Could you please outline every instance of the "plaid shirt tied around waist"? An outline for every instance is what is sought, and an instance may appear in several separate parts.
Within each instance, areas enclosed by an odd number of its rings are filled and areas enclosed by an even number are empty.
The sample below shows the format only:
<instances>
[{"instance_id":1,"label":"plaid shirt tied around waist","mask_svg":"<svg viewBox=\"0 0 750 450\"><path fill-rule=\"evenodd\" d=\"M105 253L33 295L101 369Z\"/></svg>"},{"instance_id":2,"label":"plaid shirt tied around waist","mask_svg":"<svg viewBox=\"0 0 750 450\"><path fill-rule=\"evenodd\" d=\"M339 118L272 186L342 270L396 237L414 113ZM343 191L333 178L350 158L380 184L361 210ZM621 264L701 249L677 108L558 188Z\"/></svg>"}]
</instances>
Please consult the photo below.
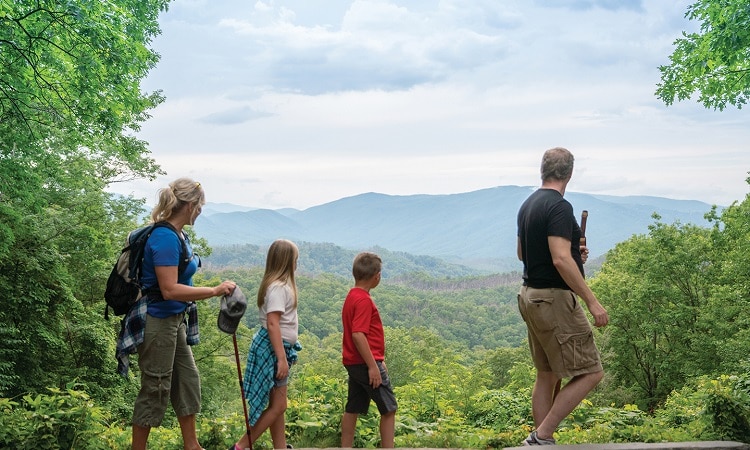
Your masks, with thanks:
<instances>
[{"instance_id":1,"label":"plaid shirt tied around waist","mask_svg":"<svg viewBox=\"0 0 750 450\"><path fill-rule=\"evenodd\" d=\"M262 327L254 336L248 353L243 384L243 391L249 407L248 414L248 421L251 426L255 424L268 403L271 390L274 386L277 359L274 352L267 329ZM297 351L301 350L302 346L298 341L293 344L283 341L287 361L291 367L298 359Z\"/></svg>"},{"instance_id":2,"label":"plaid shirt tied around waist","mask_svg":"<svg viewBox=\"0 0 750 450\"><path fill-rule=\"evenodd\" d=\"M137 347L143 342L145 331L147 309L149 302L149 296L144 296L132 307L128 313L122 320L120 333L118 337L116 348L116 358L118 362L117 372L124 377L128 376L129 368L129 356L137 352ZM185 312L187 323L186 335L187 333L187 344L192 346L199 343L199 333L197 307L194 301L187 304Z\"/></svg>"}]
</instances>

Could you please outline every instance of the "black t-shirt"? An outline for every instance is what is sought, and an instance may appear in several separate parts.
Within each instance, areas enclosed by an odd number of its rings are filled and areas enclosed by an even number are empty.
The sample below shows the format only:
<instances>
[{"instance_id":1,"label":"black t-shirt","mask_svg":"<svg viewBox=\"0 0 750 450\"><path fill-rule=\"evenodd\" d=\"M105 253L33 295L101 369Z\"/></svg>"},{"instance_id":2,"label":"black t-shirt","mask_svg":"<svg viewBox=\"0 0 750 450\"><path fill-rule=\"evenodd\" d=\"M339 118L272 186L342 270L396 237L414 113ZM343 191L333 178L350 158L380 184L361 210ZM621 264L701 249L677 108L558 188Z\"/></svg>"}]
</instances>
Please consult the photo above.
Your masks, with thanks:
<instances>
[{"instance_id":1,"label":"black t-shirt","mask_svg":"<svg viewBox=\"0 0 750 450\"><path fill-rule=\"evenodd\" d=\"M584 271L580 251L581 230L575 218L572 205L556 190L547 188L535 191L522 205L519 210L517 222L524 266L523 279L526 286L537 288L557 288L570 289L562 278L553 264L548 242L548 236L562 237L571 241L571 254L583 275Z\"/></svg>"}]
</instances>

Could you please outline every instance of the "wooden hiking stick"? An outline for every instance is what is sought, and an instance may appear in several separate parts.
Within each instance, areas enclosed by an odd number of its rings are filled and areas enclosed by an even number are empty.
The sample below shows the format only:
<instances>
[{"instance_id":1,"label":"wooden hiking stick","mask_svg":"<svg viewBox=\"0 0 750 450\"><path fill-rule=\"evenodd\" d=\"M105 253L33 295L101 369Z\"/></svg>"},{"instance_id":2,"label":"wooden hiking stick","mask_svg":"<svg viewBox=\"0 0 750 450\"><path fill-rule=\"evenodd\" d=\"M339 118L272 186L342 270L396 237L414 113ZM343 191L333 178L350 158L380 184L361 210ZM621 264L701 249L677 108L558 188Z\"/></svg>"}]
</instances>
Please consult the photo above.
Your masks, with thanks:
<instances>
[{"instance_id":1,"label":"wooden hiking stick","mask_svg":"<svg viewBox=\"0 0 750 450\"><path fill-rule=\"evenodd\" d=\"M249 442L249 449L253 450L253 446L251 432L251 428L249 422L247 406L243 384L242 375L240 367L240 363L239 356L236 334L232 334L233 339L234 349L238 376L243 407L245 421L246 431Z\"/></svg>"},{"instance_id":2,"label":"wooden hiking stick","mask_svg":"<svg viewBox=\"0 0 750 450\"><path fill-rule=\"evenodd\" d=\"M586 246L586 226L588 214L588 210L583 210L581 216L581 220L580 227L581 229L580 246Z\"/></svg>"}]
</instances>

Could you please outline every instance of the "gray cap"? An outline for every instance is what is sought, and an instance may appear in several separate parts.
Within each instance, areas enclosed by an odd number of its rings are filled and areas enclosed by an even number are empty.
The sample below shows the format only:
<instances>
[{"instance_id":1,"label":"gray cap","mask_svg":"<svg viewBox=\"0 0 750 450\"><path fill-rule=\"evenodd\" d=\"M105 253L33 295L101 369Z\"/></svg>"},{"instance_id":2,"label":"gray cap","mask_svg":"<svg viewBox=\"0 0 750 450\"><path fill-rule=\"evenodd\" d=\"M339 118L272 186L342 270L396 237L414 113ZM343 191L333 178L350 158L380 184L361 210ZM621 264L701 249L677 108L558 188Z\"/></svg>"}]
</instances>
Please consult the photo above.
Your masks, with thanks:
<instances>
[{"instance_id":1,"label":"gray cap","mask_svg":"<svg viewBox=\"0 0 750 450\"><path fill-rule=\"evenodd\" d=\"M246 298L238 286L237 285L230 296L222 296L220 311L218 317L218 328L222 331L229 334L234 334L246 310L247 304Z\"/></svg>"}]
</instances>

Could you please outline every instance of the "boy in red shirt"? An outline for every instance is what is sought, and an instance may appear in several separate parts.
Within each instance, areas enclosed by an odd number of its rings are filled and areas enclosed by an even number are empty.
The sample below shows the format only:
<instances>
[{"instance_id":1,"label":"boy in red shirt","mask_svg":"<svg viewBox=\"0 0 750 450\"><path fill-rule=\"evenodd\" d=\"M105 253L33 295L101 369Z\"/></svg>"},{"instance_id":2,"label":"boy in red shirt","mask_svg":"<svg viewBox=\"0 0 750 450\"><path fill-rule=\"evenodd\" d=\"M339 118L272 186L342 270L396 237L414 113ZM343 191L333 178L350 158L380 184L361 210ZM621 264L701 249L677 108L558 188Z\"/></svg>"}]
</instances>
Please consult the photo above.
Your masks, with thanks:
<instances>
[{"instance_id":1,"label":"boy in red shirt","mask_svg":"<svg viewBox=\"0 0 750 450\"><path fill-rule=\"evenodd\" d=\"M378 255L368 252L362 252L355 257L352 271L356 285L349 291L342 309L343 337L342 349L343 363L349 375L348 384L348 396L342 421L341 448L353 448L355 429L358 415L368 413L370 399L374 401L381 415L380 424L381 448L394 448L395 418L397 403L390 382L384 360L385 354L385 342L382 322L377 307L370 296L369 291L378 285L381 277L382 261Z\"/></svg>"}]
</instances>

